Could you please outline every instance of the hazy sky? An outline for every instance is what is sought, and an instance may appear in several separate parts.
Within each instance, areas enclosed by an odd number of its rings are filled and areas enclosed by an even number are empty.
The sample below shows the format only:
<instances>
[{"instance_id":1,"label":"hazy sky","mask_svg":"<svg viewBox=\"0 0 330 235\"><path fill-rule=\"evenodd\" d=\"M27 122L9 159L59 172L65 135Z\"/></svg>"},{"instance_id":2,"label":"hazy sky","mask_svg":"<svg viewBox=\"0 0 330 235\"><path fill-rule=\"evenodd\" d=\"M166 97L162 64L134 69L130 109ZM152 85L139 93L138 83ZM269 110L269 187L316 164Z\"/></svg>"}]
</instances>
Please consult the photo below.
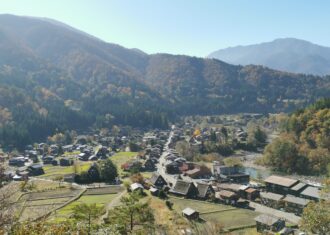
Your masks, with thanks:
<instances>
[{"instance_id":1,"label":"hazy sky","mask_svg":"<svg viewBox=\"0 0 330 235\"><path fill-rule=\"evenodd\" d=\"M53 18L63 22L109 42L116 43L129 48L138 48L148 53L165 52L175 54L182 54L204 56L215 50L231 46L252 44L271 40L282 37L293 37L307 40L321 45L330 46L330 1L320 0L198 0L0 0L0 13L5 13Z\"/></svg>"}]
</instances>

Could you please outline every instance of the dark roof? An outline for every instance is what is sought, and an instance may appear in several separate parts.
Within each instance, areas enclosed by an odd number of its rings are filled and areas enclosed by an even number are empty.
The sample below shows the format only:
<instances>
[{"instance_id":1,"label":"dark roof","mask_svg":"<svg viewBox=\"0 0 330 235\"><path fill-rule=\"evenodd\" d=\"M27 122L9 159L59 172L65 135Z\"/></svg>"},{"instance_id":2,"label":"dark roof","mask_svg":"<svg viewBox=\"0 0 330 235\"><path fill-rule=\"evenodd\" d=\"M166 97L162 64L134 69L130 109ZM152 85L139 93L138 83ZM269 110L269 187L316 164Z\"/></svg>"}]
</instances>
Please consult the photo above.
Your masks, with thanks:
<instances>
[{"instance_id":1,"label":"dark roof","mask_svg":"<svg viewBox=\"0 0 330 235\"><path fill-rule=\"evenodd\" d=\"M237 192L242 189L241 187L243 186L239 184L223 183L222 184L218 184L218 188L231 191Z\"/></svg>"},{"instance_id":2,"label":"dark roof","mask_svg":"<svg viewBox=\"0 0 330 235\"><path fill-rule=\"evenodd\" d=\"M35 165L31 165L30 168L35 169L41 169L43 166L40 164L33 164Z\"/></svg>"},{"instance_id":3,"label":"dark roof","mask_svg":"<svg viewBox=\"0 0 330 235\"><path fill-rule=\"evenodd\" d=\"M212 188L210 185L201 183L197 183L198 197L203 198L205 198L208 190L211 187Z\"/></svg>"},{"instance_id":4,"label":"dark roof","mask_svg":"<svg viewBox=\"0 0 330 235\"><path fill-rule=\"evenodd\" d=\"M237 195L233 192L225 190L221 190L218 192L216 192L216 198L223 197L227 197L229 198L235 196Z\"/></svg>"},{"instance_id":5,"label":"dark roof","mask_svg":"<svg viewBox=\"0 0 330 235\"><path fill-rule=\"evenodd\" d=\"M319 189L315 187L310 186L308 187L302 192L301 191L301 195L315 198L320 199Z\"/></svg>"},{"instance_id":6,"label":"dark roof","mask_svg":"<svg viewBox=\"0 0 330 235\"><path fill-rule=\"evenodd\" d=\"M163 177L159 174L157 173L153 173L152 177L150 179L150 183L154 185L155 185L155 184L159 178L160 177L165 181Z\"/></svg>"},{"instance_id":7,"label":"dark roof","mask_svg":"<svg viewBox=\"0 0 330 235\"><path fill-rule=\"evenodd\" d=\"M269 226L272 226L280 220L279 218L269 215L264 214L260 214L262 215L257 216L254 220L260 223L265 224Z\"/></svg>"},{"instance_id":8,"label":"dark roof","mask_svg":"<svg viewBox=\"0 0 330 235\"><path fill-rule=\"evenodd\" d=\"M173 189L172 188L171 192L183 195L187 195L189 191L189 189L191 186L196 187L192 184L194 183L184 181L182 180L177 180L175 185Z\"/></svg>"},{"instance_id":9,"label":"dark roof","mask_svg":"<svg viewBox=\"0 0 330 235\"><path fill-rule=\"evenodd\" d=\"M300 182L297 180L288 178L272 175L265 179L265 182L268 183L274 184L286 187L291 187L297 183L298 182Z\"/></svg>"},{"instance_id":10,"label":"dark roof","mask_svg":"<svg viewBox=\"0 0 330 235\"><path fill-rule=\"evenodd\" d=\"M284 196L283 195L269 192L260 192L260 197L263 198L272 200L277 201L281 200Z\"/></svg>"},{"instance_id":11,"label":"dark roof","mask_svg":"<svg viewBox=\"0 0 330 235\"><path fill-rule=\"evenodd\" d=\"M288 202L294 204L305 206L309 203L309 200L297 197L291 195L287 195L283 200L283 201Z\"/></svg>"},{"instance_id":12,"label":"dark roof","mask_svg":"<svg viewBox=\"0 0 330 235\"><path fill-rule=\"evenodd\" d=\"M307 184L301 182L297 184L291 188L291 190L296 191L298 191L305 187L306 185Z\"/></svg>"}]
</instances>

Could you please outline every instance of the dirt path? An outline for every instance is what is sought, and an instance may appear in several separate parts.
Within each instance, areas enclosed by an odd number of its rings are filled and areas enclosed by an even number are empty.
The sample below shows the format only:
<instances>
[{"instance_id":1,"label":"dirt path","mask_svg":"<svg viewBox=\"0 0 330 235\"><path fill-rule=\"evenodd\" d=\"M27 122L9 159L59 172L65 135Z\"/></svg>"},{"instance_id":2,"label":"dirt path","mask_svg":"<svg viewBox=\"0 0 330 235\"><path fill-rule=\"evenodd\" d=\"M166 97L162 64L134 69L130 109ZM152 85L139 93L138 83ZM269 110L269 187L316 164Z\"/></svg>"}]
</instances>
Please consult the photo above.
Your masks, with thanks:
<instances>
[{"instance_id":1,"label":"dirt path","mask_svg":"<svg viewBox=\"0 0 330 235\"><path fill-rule=\"evenodd\" d=\"M100 217L99 222L99 223L103 223L104 219L108 217L108 214L109 210L120 204L120 199L127 193L125 189L124 191L120 193L110 202L106 205L105 210L106 208L106 213Z\"/></svg>"}]
</instances>

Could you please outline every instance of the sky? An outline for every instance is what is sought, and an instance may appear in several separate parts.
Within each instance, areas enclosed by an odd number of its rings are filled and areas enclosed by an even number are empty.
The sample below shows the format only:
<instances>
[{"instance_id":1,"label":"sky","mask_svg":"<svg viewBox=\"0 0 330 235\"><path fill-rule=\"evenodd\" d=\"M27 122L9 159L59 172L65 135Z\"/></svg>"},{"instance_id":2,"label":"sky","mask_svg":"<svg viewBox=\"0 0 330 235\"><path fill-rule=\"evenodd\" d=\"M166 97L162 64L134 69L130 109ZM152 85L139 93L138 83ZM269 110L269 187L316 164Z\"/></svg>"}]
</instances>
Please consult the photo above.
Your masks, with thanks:
<instances>
[{"instance_id":1,"label":"sky","mask_svg":"<svg viewBox=\"0 0 330 235\"><path fill-rule=\"evenodd\" d=\"M107 42L116 43L128 48L138 48L148 53L161 53L182 54L203 57L216 50L239 45L246 45L269 41L279 38L292 37L302 39L326 46L330 46L330 1L318 0L0 0L0 14L7 14L22 15L51 18L60 21L97 37Z\"/></svg>"}]
</instances>

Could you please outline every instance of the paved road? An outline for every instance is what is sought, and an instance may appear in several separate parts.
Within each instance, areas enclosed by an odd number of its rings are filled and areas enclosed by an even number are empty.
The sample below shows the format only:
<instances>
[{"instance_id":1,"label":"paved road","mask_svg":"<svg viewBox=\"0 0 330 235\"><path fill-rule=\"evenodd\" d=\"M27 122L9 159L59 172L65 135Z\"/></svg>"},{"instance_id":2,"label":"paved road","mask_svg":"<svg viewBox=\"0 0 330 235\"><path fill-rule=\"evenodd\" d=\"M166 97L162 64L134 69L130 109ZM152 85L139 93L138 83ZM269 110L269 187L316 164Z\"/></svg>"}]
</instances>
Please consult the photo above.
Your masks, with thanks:
<instances>
[{"instance_id":1,"label":"paved road","mask_svg":"<svg viewBox=\"0 0 330 235\"><path fill-rule=\"evenodd\" d=\"M273 215L280 218L283 218L288 221L295 224L299 224L300 219L301 219L300 217L295 215L292 213L285 212L271 208L265 206L254 202L250 202L250 207L254 208L256 211L261 213L266 214Z\"/></svg>"}]
</instances>

